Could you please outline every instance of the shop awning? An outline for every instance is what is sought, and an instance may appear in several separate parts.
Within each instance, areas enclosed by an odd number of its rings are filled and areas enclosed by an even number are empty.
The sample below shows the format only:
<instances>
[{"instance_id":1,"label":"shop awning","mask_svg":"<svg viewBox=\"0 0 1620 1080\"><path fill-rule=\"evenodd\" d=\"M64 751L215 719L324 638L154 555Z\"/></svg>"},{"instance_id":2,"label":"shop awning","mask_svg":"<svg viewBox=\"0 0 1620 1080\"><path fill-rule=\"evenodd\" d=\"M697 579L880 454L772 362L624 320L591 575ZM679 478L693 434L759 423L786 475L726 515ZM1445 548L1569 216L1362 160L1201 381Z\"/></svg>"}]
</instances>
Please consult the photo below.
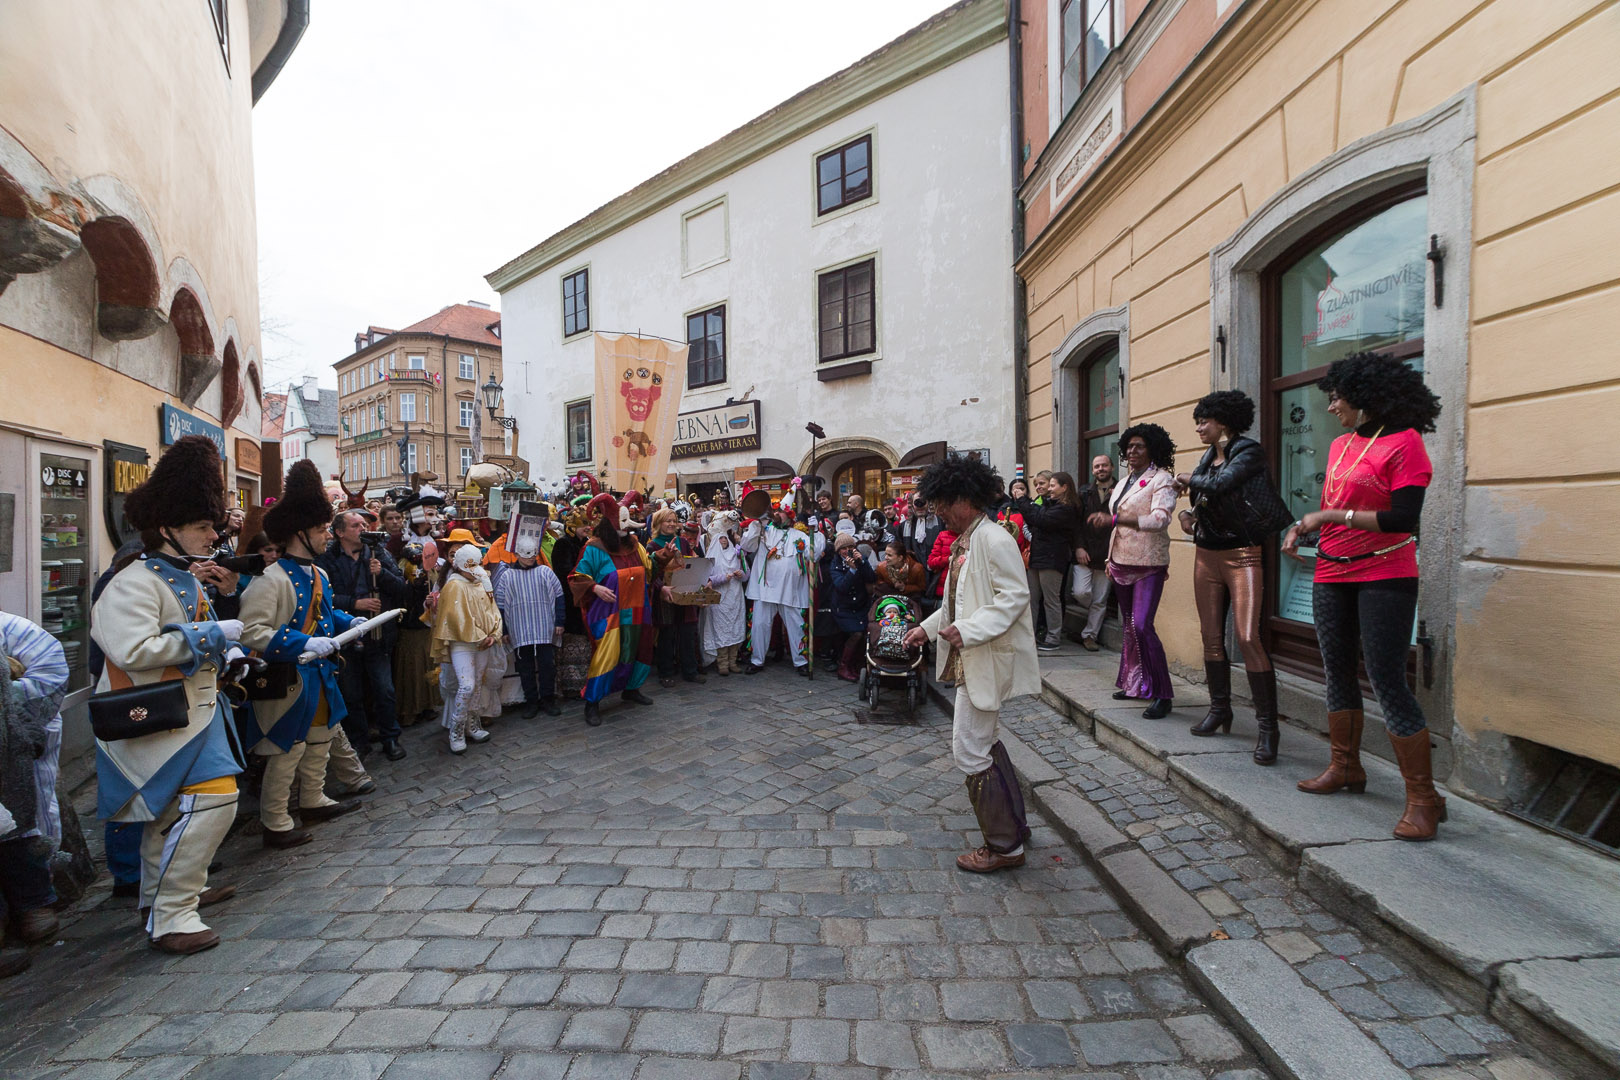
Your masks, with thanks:
<instances>
[{"instance_id":1,"label":"shop awning","mask_svg":"<svg viewBox=\"0 0 1620 1080\"><path fill-rule=\"evenodd\" d=\"M898 462L898 467L930 465L945 459L947 444L943 441L936 441L915 447L905 453Z\"/></svg>"},{"instance_id":2,"label":"shop awning","mask_svg":"<svg viewBox=\"0 0 1620 1080\"><path fill-rule=\"evenodd\" d=\"M783 477L790 477L795 474L793 466L783 460L763 457L756 460L756 479L773 479Z\"/></svg>"}]
</instances>

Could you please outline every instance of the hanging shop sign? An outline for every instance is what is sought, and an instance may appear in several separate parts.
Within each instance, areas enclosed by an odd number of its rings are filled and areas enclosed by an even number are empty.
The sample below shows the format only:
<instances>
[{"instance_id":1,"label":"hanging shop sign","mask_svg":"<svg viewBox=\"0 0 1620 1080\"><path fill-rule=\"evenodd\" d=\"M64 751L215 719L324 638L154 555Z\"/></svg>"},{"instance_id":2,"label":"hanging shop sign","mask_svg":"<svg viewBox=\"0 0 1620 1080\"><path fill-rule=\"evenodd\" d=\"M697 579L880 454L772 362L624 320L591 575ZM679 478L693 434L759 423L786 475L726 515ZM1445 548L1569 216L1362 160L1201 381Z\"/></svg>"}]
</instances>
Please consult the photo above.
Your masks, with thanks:
<instances>
[{"instance_id":1,"label":"hanging shop sign","mask_svg":"<svg viewBox=\"0 0 1620 1080\"><path fill-rule=\"evenodd\" d=\"M224 429L192 414L183 411L165 403L160 408L160 443L165 446L172 445L183 437L191 435L202 435L216 444L221 458L226 458L226 441Z\"/></svg>"},{"instance_id":2,"label":"hanging shop sign","mask_svg":"<svg viewBox=\"0 0 1620 1080\"><path fill-rule=\"evenodd\" d=\"M103 457L105 470L104 497L104 519L108 534L116 540L119 547L139 534L124 518L123 509L125 496L146 480L151 471L150 456L146 448L105 440Z\"/></svg>"},{"instance_id":3,"label":"hanging shop sign","mask_svg":"<svg viewBox=\"0 0 1620 1080\"><path fill-rule=\"evenodd\" d=\"M237 467L239 471L259 475L261 471L261 463L260 444L253 440L239 437L235 441Z\"/></svg>"},{"instance_id":4,"label":"hanging shop sign","mask_svg":"<svg viewBox=\"0 0 1620 1080\"><path fill-rule=\"evenodd\" d=\"M759 449L761 445L760 430L760 403L757 399L679 414L677 418L672 453L673 458L679 459Z\"/></svg>"}]
</instances>

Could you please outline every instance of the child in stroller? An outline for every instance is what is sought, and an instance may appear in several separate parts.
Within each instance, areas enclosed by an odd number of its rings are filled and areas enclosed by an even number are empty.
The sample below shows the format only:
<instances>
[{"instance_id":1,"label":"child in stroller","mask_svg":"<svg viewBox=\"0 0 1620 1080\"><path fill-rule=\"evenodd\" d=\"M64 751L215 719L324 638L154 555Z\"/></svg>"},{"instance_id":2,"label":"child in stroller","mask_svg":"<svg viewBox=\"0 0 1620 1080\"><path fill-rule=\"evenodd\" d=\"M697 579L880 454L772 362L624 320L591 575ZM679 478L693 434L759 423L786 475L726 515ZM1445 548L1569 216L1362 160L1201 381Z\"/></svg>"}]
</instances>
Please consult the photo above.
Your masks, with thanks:
<instances>
[{"instance_id":1,"label":"child in stroller","mask_svg":"<svg viewBox=\"0 0 1620 1080\"><path fill-rule=\"evenodd\" d=\"M888 595L873 601L868 614L866 665L861 684L861 697L874 707L878 704L884 680L889 680L894 690L905 689L907 712L914 711L923 691L922 676L923 648L905 646L904 637L909 630L919 625L920 613L914 599L901 595Z\"/></svg>"}]
</instances>

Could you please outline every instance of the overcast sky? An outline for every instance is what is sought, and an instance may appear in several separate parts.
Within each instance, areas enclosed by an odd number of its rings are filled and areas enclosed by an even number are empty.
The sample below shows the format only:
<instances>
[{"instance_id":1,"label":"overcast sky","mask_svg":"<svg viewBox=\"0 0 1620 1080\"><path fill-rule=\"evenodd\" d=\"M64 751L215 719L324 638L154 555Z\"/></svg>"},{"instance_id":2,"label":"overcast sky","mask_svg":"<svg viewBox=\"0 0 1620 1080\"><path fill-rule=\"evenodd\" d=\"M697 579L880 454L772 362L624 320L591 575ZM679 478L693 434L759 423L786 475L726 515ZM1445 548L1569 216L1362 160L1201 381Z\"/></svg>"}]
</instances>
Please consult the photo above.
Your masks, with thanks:
<instances>
[{"instance_id":1,"label":"overcast sky","mask_svg":"<svg viewBox=\"0 0 1620 1080\"><path fill-rule=\"evenodd\" d=\"M452 303L478 299L499 306L482 276L572 221L816 81L842 69L950 4L945 0L821 0L811 5L772 0L591 0L314 0L309 28L287 64L253 112L266 389L309 373L335 387L331 364L352 351L354 334L370 323L397 329Z\"/></svg>"}]
</instances>

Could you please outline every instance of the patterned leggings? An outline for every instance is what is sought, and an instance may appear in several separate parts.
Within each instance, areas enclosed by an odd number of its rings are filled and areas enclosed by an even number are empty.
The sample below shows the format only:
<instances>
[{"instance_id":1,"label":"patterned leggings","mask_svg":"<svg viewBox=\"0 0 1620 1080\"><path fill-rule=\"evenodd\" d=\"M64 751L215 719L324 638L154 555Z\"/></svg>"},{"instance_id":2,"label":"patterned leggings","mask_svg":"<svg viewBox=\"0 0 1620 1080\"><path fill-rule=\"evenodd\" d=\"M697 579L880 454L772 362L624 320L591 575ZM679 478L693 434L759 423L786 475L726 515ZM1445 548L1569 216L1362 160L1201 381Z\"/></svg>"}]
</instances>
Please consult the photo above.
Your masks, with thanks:
<instances>
[{"instance_id":1,"label":"patterned leggings","mask_svg":"<svg viewBox=\"0 0 1620 1080\"><path fill-rule=\"evenodd\" d=\"M1390 733L1401 738L1425 730L1426 724L1420 705L1406 682L1406 668L1418 593L1416 577L1365 582L1335 583L1316 582L1313 586L1314 619L1324 667L1327 706L1330 712L1362 709L1362 698L1357 669L1358 647Z\"/></svg>"}]
</instances>

